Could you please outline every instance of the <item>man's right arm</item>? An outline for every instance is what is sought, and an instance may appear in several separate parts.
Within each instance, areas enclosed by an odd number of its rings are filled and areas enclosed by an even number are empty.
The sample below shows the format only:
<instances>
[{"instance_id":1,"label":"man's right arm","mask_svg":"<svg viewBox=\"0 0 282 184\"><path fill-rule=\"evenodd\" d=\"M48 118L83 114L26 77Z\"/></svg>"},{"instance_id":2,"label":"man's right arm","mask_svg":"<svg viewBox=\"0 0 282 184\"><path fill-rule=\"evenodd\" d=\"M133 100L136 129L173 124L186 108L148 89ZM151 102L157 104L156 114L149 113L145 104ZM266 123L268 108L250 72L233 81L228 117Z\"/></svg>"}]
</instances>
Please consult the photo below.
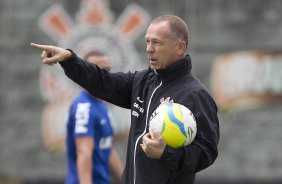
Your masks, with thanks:
<instances>
[{"instance_id":1,"label":"man's right arm","mask_svg":"<svg viewBox=\"0 0 282 184\"><path fill-rule=\"evenodd\" d=\"M92 184L92 171L94 166L92 164L92 157L93 151L94 139L90 137L77 137L76 139L75 137L75 142L77 149L76 148L77 160L77 165L79 180L81 184Z\"/></svg>"},{"instance_id":2,"label":"man's right arm","mask_svg":"<svg viewBox=\"0 0 282 184\"><path fill-rule=\"evenodd\" d=\"M75 53L72 52L72 57L67 60L60 62L60 64L64 70L65 74L71 79L85 89L92 95L96 97L104 100L116 105L126 108L130 108L131 94L132 86L132 82L134 74L129 72L127 73L111 73L106 70L100 68L96 65L87 62L78 57Z\"/></svg>"},{"instance_id":3,"label":"man's right arm","mask_svg":"<svg viewBox=\"0 0 282 184\"><path fill-rule=\"evenodd\" d=\"M118 154L117 150L113 147L112 147L110 155L110 162L109 164L110 168L113 178L116 183L120 183L121 181L123 169L123 165Z\"/></svg>"},{"instance_id":4,"label":"man's right arm","mask_svg":"<svg viewBox=\"0 0 282 184\"><path fill-rule=\"evenodd\" d=\"M43 51L41 57L44 64L52 65L55 64L60 63L68 77L81 86L94 96L124 108L130 108L131 102L131 96L132 82L134 74L130 73L121 73L111 74L105 70L101 69L95 65L84 61L78 57L71 50L67 50L62 48L48 45L42 45L31 43L31 47L39 49Z\"/></svg>"}]
</instances>

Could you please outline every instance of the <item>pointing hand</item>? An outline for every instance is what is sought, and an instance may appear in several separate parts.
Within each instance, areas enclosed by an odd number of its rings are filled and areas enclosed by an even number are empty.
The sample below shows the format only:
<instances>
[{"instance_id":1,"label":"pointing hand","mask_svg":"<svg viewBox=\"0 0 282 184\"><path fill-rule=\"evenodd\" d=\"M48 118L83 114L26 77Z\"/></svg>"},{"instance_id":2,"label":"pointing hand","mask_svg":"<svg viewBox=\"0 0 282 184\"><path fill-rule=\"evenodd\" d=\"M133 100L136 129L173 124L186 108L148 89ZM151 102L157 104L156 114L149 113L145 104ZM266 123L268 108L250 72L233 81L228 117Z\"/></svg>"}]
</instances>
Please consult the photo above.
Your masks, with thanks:
<instances>
[{"instance_id":1,"label":"pointing hand","mask_svg":"<svg viewBox=\"0 0 282 184\"><path fill-rule=\"evenodd\" d=\"M65 61L71 58L72 57L72 53L68 50L62 48L49 45L43 45L32 43L31 42L31 46L34 48L36 48L42 50L41 59L42 57L42 62L45 64L51 65L55 64L59 62Z\"/></svg>"}]
</instances>

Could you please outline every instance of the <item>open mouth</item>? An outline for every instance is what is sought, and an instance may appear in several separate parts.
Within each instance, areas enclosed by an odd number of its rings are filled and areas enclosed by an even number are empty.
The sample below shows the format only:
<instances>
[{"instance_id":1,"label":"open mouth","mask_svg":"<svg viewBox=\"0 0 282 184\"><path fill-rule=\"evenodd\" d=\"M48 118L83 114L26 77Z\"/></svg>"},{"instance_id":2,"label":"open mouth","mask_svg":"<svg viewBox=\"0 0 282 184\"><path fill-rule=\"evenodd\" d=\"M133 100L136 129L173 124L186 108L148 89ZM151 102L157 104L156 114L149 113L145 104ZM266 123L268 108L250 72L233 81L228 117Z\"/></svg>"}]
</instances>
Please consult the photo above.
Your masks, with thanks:
<instances>
[{"instance_id":1,"label":"open mouth","mask_svg":"<svg viewBox=\"0 0 282 184\"><path fill-rule=\"evenodd\" d=\"M153 58L149 58L150 63L153 64L157 63L158 60Z\"/></svg>"}]
</instances>

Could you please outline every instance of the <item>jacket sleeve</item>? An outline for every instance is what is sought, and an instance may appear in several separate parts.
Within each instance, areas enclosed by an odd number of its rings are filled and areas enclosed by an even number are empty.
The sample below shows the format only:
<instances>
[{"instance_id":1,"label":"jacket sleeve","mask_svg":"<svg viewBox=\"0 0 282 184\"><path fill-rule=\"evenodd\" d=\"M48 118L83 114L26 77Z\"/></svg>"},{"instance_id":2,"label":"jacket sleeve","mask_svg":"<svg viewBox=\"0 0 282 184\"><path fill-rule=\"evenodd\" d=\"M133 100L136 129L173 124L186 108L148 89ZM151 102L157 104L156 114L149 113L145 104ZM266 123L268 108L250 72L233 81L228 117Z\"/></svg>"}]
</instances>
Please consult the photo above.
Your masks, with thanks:
<instances>
[{"instance_id":1,"label":"jacket sleeve","mask_svg":"<svg viewBox=\"0 0 282 184\"><path fill-rule=\"evenodd\" d=\"M96 65L87 62L78 57L75 53L70 50L72 53L72 57L70 60L62 62L60 64L64 70L65 74L72 80L88 91L92 95L96 97L104 100L121 107L126 108L130 108L132 82L134 74L129 72L127 73L111 73L105 70L100 68Z\"/></svg>"},{"instance_id":2,"label":"jacket sleeve","mask_svg":"<svg viewBox=\"0 0 282 184\"><path fill-rule=\"evenodd\" d=\"M188 108L192 111L196 119L197 125L197 132L196 136L194 140L190 145L180 148L172 148L167 145L161 158L161 159L165 160L171 171L190 172L195 173L206 168L212 164L215 160L218 154L217 146L219 139L219 124L217 114L217 107L215 103L209 94L204 89L199 91L188 96L189 101L186 103Z\"/></svg>"}]
</instances>

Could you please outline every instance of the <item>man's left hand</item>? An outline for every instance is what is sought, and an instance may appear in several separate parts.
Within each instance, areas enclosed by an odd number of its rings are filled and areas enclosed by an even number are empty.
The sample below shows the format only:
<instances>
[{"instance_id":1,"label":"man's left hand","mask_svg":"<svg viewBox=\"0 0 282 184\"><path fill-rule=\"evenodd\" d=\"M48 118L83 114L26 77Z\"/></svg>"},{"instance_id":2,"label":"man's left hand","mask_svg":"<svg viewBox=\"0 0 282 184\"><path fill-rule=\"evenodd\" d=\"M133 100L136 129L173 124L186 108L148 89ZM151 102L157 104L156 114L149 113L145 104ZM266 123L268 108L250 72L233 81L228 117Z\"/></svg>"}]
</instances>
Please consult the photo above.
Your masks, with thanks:
<instances>
[{"instance_id":1,"label":"man's left hand","mask_svg":"<svg viewBox=\"0 0 282 184\"><path fill-rule=\"evenodd\" d=\"M143 144L141 144L141 147L145 153L149 158L160 159L163 153L166 146L165 140L162 137L159 132L154 133L150 132L150 133L145 134L142 139L143 140Z\"/></svg>"}]
</instances>

